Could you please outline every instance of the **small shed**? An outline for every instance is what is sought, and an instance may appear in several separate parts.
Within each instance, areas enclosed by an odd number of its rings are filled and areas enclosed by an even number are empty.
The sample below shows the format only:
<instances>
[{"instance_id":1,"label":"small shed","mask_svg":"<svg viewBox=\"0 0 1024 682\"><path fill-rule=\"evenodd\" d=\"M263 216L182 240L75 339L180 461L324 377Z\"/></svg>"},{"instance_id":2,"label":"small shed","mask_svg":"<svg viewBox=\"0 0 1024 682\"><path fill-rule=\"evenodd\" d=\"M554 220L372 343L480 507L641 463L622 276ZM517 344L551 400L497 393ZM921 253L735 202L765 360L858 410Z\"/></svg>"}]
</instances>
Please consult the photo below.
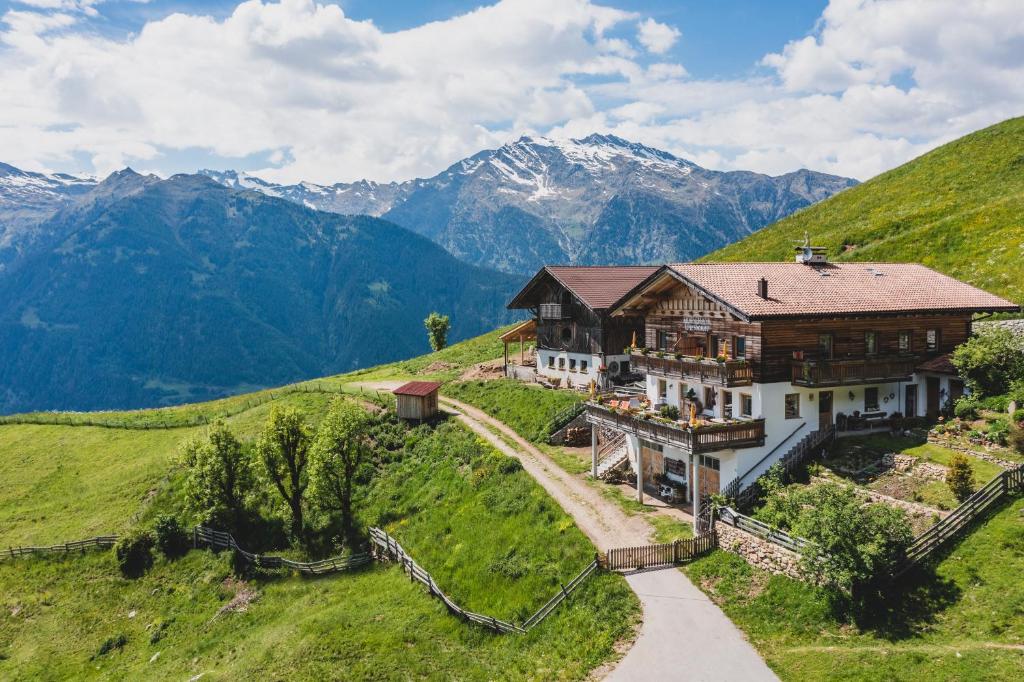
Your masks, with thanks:
<instances>
[{"instance_id":1,"label":"small shed","mask_svg":"<svg viewBox=\"0 0 1024 682\"><path fill-rule=\"evenodd\" d=\"M411 381L393 390L396 397L396 411L399 418L422 421L431 418L438 413L438 391L441 385L437 382L419 381Z\"/></svg>"}]
</instances>

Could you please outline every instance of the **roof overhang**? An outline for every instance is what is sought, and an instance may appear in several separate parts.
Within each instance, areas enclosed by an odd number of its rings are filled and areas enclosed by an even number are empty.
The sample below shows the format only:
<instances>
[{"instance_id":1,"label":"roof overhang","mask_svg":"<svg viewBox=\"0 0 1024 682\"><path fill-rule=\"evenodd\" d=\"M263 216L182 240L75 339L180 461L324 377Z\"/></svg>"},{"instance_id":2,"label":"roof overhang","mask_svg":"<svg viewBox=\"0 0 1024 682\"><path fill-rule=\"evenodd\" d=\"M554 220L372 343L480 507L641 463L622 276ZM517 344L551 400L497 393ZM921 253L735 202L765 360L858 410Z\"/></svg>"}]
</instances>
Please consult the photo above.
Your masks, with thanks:
<instances>
[{"instance_id":1,"label":"roof overhang","mask_svg":"<svg viewBox=\"0 0 1024 682\"><path fill-rule=\"evenodd\" d=\"M750 322L751 318L745 313L723 299L715 295L667 265L661 268L635 287L622 298L611 310L612 316L622 316L634 313L644 313L648 308L651 301L655 301L660 298L659 294L672 288L679 284L683 284L724 308L737 318L745 322Z\"/></svg>"},{"instance_id":2,"label":"roof overhang","mask_svg":"<svg viewBox=\"0 0 1024 682\"><path fill-rule=\"evenodd\" d=\"M507 342L525 340L532 340L536 339L537 331L536 319L532 318L515 326L508 331L500 335L500 341Z\"/></svg>"}]
</instances>

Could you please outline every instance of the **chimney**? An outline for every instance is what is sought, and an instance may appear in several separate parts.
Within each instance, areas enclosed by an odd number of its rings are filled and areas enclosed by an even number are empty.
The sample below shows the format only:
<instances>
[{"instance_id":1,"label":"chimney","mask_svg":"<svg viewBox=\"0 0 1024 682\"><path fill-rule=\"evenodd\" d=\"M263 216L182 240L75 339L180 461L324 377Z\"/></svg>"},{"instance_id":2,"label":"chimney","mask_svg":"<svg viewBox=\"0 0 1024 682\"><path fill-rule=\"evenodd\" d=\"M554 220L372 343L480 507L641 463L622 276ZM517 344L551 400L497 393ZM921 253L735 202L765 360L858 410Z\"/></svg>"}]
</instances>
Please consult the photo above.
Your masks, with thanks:
<instances>
[{"instance_id":1,"label":"chimney","mask_svg":"<svg viewBox=\"0 0 1024 682\"><path fill-rule=\"evenodd\" d=\"M766 278L763 277L758 280L758 295L763 299L768 299L768 282Z\"/></svg>"}]
</instances>

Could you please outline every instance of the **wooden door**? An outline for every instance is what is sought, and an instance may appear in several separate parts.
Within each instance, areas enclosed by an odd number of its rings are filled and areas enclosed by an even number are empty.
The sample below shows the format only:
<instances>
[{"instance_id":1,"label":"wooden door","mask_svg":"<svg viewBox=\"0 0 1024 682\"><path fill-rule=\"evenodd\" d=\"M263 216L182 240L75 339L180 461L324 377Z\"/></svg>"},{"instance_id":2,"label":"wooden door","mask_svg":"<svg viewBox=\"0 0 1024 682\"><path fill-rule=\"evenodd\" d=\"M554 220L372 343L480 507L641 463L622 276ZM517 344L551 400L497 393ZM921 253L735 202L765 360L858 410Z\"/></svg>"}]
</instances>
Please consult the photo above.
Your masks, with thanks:
<instances>
[{"instance_id":1,"label":"wooden door","mask_svg":"<svg viewBox=\"0 0 1024 682\"><path fill-rule=\"evenodd\" d=\"M939 398L940 382L937 377L926 377L926 401L927 417L932 418L937 417L940 407Z\"/></svg>"},{"instance_id":2,"label":"wooden door","mask_svg":"<svg viewBox=\"0 0 1024 682\"><path fill-rule=\"evenodd\" d=\"M833 424L833 391L822 391L818 395L819 419L818 430L826 429Z\"/></svg>"},{"instance_id":3,"label":"wooden door","mask_svg":"<svg viewBox=\"0 0 1024 682\"><path fill-rule=\"evenodd\" d=\"M704 456L698 456L696 461L700 462L698 474L699 476L698 485L701 496L716 494L720 491L720 466L719 461L715 458Z\"/></svg>"},{"instance_id":4,"label":"wooden door","mask_svg":"<svg viewBox=\"0 0 1024 682\"><path fill-rule=\"evenodd\" d=\"M918 388L916 384L911 384L906 386L905 391L905 408L904 415L907 417L917 417L917 394Z\"/></svg>"}]
</instances>

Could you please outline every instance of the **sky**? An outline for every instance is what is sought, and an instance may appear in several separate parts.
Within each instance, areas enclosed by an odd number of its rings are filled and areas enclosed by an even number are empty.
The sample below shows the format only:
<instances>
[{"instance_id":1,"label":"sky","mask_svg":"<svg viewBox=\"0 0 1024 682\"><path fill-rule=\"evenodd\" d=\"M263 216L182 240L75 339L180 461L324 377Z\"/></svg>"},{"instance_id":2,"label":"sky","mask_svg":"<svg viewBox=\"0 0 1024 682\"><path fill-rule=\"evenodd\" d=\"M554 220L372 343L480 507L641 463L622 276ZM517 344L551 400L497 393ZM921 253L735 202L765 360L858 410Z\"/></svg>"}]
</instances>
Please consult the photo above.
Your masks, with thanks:
<instances>
[{"instance_id":1,"label":"sky","mask_svg":"<svg viewBox=\"0 0 1024 682\"><path fill-rule=\"evenodd\" d=\"M577 137L606 132L674 153L708 168L781 174L804 167L865 180L962 135L1024 112L1024 3L1020 0L716 0L505 0L488 4L458 0L225 1L157 0L0 0L0 160L28 170L105 175L124 166L165 175L205 168L243 170L277 182L389 181L431 176L465 157L525 135Z\"/></svg>"}]
</instances>

